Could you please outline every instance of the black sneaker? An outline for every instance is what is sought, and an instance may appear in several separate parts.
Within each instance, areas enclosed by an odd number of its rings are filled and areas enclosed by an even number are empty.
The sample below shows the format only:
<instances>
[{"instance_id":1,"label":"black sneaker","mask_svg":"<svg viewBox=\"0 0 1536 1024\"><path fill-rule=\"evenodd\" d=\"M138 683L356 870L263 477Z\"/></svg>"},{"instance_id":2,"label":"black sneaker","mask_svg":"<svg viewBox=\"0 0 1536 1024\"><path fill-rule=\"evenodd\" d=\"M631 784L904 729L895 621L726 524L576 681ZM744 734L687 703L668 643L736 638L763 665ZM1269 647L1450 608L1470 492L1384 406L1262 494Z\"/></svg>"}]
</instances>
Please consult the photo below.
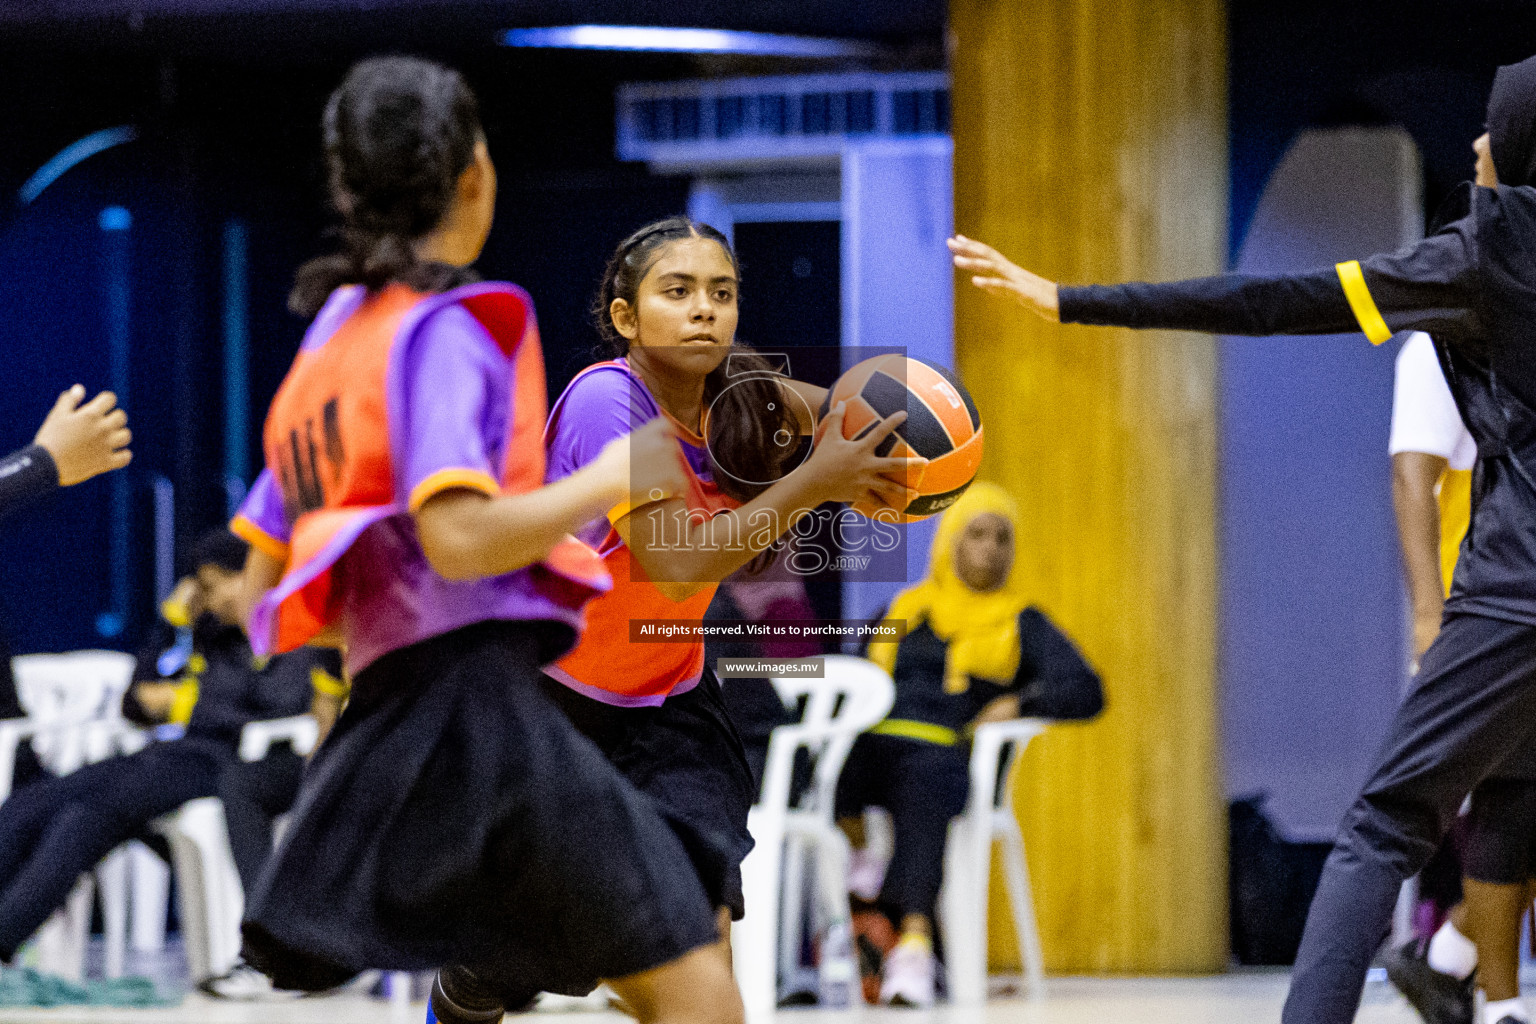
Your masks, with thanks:
<instances>
[{"instance_id":1,"label":"black sneaker","mask_svg":"<svg viewBox=\"0 0 1536 1024\"><path fill-rule=\"evenodd\" d=\"M426 1024L499 1024L505 1012L505 1002L485 983L466 967L455 965L440 969L435 976L428 1001Z\"/></svg>"},{"instance_id":2,"label":"black sneaker","mask_svg":"<svg viewBox=\"0 0 1536 1024\"><path fill-rule=\"evenodd\" d=\"M1473 1024L1475 972L1464 980L1436 971L1428 965L1426 957L1418 952L1415 939L1400 947L1389 950L1385 957L1386 972L1393 985L1402 993L1427 1024Z\"/></svg>"}]
</instances>

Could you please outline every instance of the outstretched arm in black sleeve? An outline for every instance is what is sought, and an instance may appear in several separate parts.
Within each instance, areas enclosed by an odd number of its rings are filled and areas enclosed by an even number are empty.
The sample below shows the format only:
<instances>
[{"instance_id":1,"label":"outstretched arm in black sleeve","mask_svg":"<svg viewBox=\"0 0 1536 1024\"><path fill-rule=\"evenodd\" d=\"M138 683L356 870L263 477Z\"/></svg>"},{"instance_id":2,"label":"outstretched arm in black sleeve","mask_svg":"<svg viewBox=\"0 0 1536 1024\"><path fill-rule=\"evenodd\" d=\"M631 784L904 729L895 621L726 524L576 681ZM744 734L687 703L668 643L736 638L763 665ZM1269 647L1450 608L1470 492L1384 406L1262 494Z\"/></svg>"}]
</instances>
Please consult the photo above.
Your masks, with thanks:
<instances>
[{"instance_id":1,"label":"outstretched arm in black sleeve","mask_svg":"<svg viewBox=\"0 0 1536 1024\"><path fill-rule=\"evenodd\" d=\"M1450 343L1479 334L1481 329L1476 312L1475 247L1470 217L1404 250L1301 273L1270 277L1235 273L1158 284L1144 283L1077 287L1061 286L1017 266L988 245L959 236L949 241L956 267L972 274L972 283L990 293L1012 298L1047 320L1123 327L1172 329L1236 335L1323 334L1362 331L1378 345L1399 330L1424 330Z\"/></svg>"},{"instance_id":2,"label":"outstretched arm in black sleeve","mask_svg":"<svg viewBox=\"0 0 1536 1024\"><path fill-rule=\"evenodd\" d=\"M52 458L46 449L34 444L11 454L0 461L0 512L6 512L19 507L30 500L51 492L59 486L59 476Z\"/></svg>"}]
</instances>

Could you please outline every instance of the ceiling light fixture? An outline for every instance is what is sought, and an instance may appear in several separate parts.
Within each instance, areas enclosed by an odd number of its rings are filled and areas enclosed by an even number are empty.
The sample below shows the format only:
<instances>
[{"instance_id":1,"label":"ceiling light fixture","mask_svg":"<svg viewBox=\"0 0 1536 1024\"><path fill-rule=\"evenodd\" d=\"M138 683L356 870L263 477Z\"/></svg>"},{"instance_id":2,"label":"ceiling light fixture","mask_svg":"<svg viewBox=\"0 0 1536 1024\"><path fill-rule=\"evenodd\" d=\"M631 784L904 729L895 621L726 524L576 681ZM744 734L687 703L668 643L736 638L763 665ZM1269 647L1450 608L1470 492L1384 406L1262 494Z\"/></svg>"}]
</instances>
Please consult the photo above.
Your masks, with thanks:
<instances>
[{"instance_id":1,"label":"ceiling light fixture","mask_svg":"<svg viewBox=\"0 0 1536 1024\"><path fill-rule=\"evenodd\" d=\"M662 52L733 54L757 56L823 58L874 57L884 49L876 44L856 40L715 29L605 25L577 25L562 27L512 29L504 33L503 44L514 47Z\"/></svg>"}]
</instances>

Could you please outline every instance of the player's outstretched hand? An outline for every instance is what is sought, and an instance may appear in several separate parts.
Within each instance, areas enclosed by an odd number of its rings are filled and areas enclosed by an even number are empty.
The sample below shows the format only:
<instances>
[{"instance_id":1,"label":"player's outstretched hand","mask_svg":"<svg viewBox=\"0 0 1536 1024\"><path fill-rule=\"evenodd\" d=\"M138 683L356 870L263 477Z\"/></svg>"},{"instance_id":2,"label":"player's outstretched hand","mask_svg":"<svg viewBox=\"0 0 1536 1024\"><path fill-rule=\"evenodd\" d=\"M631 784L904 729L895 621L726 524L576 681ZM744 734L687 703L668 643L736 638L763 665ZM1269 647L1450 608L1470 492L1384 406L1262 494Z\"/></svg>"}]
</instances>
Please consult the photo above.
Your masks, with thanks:
<instances>
[{"instance_id":1,"label":"player's outstretched hand","mask_svg":"<svg viewBox=\"0 0 1536 1024\"><path fill-rule=\"evenodd\" d=\"M122 468L131 461L131 434L127 427L127 414L116 406L116 397L111 391L104 391L82 406L86 391L83 386L76 384L61 394L34 438L34 443L48 451L57 468L61 486L72 486L103 473Z\"/></svg>"},{"instance_id":2,"label":"player's outstretched hand","mask_svg":"<svg viewBox=\"0 0 1536 1024\"><path fill-rule=\"evenodd\" d=\"M972 274L971 280L974 285L994 295L1011 297L1036 314L1052 322L1059 322L1058 289L1055 283L1019 267L990 246L958 234L947 241L956 268Z\"/></svg>"}]
</instances>

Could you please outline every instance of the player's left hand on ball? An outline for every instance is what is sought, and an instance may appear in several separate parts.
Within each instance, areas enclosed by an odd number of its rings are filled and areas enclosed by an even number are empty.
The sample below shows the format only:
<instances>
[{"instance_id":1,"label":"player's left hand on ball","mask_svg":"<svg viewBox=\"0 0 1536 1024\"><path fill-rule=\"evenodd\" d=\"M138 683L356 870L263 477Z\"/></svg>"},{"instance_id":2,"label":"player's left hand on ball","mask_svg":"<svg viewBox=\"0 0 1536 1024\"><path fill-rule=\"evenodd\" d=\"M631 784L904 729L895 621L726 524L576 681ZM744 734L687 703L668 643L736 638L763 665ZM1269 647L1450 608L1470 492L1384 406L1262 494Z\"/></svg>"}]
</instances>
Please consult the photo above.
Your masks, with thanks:
<instances>
[{"instance_id":1,"label":"player's left hand on ball","mask_svg":"<svg viewBox=\"0 0 1536 1024\"><path fill-rule=\"evenodd\" d=\"M61 486L72 486L100 474L126 466L131 460L129 445L132 439L125 412L116 406L116 397L111 391L104 391L82 406L86 389L77 384L61 394L35 436L34 443L48 451L56 466Z\"/></svg>"},{"instance_id":2,"label":"player's left hand on ball","mask_svg":"<svg viewBox=\"0 0 1536 1024\"><path fill-rule=\"evenodd\" d=\"M888 509L901 513L921 494L917 489L908 486L904 480L885 478L883 482L870 489L866 496L866 502L877 510Z\"/></svg>"},{"instance_id":3,"label":"player's left hand on ball","mask_svg":"<svg viewBox=\"0 0 1536 1024\"><path fill-rule=\"evenodd\" d=\"M1019 267L989 245L957 234L947 242L957 269L971 273L973 285L995 295L1010 297L1047 320L1059 322L1058 288L1055 283Z\"/></svg>"}]
</instances>

